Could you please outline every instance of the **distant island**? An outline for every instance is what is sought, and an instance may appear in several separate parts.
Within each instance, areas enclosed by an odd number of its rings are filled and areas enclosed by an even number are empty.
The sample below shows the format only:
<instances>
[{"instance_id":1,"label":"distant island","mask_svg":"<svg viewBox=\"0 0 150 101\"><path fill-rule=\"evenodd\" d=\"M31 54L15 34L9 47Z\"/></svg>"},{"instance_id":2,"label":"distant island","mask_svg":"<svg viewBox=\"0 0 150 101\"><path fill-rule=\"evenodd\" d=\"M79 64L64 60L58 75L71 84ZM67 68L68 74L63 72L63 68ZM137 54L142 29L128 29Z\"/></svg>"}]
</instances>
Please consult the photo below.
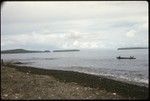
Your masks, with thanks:
<instances>
[{"instance_id":1,"label":"distant island","mask_svg":"<svg viewBox=\"0 0 150 101\"><path fill-rule=\"evenodd\" d=\"M148 49L148 47L126 47L124 48L119 48L116 50L125 50L138 49Z\"/></svg>"},{"instance_id":2,"label":"distant island","mask_svg":"<svg viewBox=\"0 0 150 101\"><path fill-rule=\"evenodd\" d=\"M44 52L51 52L49 50L45 50Z\"/></svg>"},{"instance_id":3,"label":"distant island","mask_svg":"<svg viewBox=\"0 0 150 101\"><path fill-rule=\"evenodd\" d=\"M11 50L5 50L1 51L2 54L6 54L17 53L36 53L47 52L51 52L47 50L45 51L35 51L31 50L19 49L13 49Z\"/></svg>"},{"instance_id":4,"label":"distant island","mask_svg":"<svg viewBox=\"0 0 150 101\"><path fill-rule=\"evenodd\" d=\"M77 51L81 51L77 49L71 49L69 50L53 50L53 52L70 52Z\"/></svg>"}]
</instances>

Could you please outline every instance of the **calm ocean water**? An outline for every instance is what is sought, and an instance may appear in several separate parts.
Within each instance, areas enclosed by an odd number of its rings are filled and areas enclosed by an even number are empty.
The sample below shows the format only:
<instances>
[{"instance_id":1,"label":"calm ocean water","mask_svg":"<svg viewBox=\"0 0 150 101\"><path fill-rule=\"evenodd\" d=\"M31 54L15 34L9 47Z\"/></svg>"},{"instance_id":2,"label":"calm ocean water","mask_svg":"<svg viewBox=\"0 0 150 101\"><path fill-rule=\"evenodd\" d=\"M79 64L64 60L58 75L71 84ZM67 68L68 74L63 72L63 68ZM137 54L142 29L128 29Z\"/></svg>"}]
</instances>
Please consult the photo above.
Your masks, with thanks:
<instances>
[{"instance_id":1,"label":"calm ocean water","mask_svg":"<svg viewBox=\"0 0 150 101\"><path fill-rule=\"evenodd\" d=\"M148 49L139 50L91 50L83 50L75 52L61 52L41 53L34 53L14 54L2 54L1 57L5 61L14 61L14 62L18 61L23 62L28 64L23 64L23 65L35 67L40 68L52 69L63 70L75 71L87 73L96 75L100 75L117 80L123 81L140 85L148 86L149 79L148 78L149 70L148 53ZM120 60L116 59L117 56L133 56L137 59L122 59Z\"/></svg>"}]
</instances>

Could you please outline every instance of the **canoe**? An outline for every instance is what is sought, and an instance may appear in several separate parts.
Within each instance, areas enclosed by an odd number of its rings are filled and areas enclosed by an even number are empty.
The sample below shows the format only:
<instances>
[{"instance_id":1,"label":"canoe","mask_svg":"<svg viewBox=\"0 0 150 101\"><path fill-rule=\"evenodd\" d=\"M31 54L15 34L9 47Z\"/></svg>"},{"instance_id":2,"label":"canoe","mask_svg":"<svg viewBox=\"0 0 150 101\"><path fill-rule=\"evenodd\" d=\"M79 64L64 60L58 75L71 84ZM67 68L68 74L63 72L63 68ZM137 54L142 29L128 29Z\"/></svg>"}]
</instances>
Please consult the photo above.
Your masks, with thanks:
<instances>
[{"instance_id":1,"label":"canoe","mask_svg":"<svg viewBox=\"0 0 150 101\"><path fill-rule=\"evenodd\" d=\"M137 58L131 57L115 57L118 59L135 59Z\"/></svg>"}]
</instances>

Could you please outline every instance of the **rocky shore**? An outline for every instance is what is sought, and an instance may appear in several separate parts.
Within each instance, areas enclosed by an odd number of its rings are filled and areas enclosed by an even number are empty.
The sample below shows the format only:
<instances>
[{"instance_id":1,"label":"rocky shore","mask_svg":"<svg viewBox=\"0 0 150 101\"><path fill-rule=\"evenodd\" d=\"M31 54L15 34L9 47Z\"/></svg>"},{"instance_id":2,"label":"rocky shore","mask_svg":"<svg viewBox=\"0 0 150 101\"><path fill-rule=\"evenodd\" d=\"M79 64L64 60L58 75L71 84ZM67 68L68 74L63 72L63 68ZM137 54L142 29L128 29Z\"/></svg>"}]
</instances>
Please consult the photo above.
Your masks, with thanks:
<instances>
[{"instance_id":1,"label":"rocky shore","mask_svg":"<svg viewBox=\"0 0 150 101\"><path fill-rule=\"evenodd\" d=\"M122 82L116 81L102 77L81 73L71 71L53 70L49 70L36 68L32 67L20 66L10 63L4 63L1 67L1 95L2 99L29 99L27 100L34 99L147 99L148 97L148 88L146 87L134 85Z\"/></svg>"}]
</instances>

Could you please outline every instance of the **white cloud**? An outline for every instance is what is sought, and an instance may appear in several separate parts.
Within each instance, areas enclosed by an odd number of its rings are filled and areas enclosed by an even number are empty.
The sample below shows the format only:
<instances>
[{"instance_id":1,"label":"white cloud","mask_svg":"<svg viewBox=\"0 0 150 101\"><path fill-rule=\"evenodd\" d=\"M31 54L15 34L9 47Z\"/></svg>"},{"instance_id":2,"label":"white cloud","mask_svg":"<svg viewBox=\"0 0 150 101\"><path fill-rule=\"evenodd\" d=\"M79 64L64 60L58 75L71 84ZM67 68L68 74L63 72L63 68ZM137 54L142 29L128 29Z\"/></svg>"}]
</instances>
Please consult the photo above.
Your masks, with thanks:
<instances>
[{"instance_id":1,"label":"white cloud","mask_svg":"<svg viewBox=\"0 0 150 101\"><path fill-rule=\"evenodd\" d=\"M126 33L126 36L131 38L135 36L136 31L134 30L130 30L130 31Z\"/></svg>"},{"instance_id":2,"label":"white cloud","mask_svg":"<svg viewBox=\"0 0 150 101\"><path fill-rule=\"evenodd\" d=\"M94 20L95 18L99 19L99 18L103 20L105 19L109 20L113 19L119 20L117 19L128 19L129 18L133 20L137 20L140 21L142 16L143 18L145 14L148 15L148 6L147 2L113 2L102 2L97 1L93 2L35 2L6 2L2 8L2 18L4 21L5 22L39 22L56 21L72 19L71 20L89 19L93 18Z\"/></svg>"},{"instance_id":3,"label":"white cloud","mask_svg":"<svg viewBox=\"0 0 150 101\"><path fill-rule=\"evenodd\" d=\"M12 45L16 44L21 45L30 45L30 43L37 45L38 44L44 45L45 44L54 45L61 48L97 48L101 46L101 45L98 44L101 40L100 34L96 34L84 33L73 31L75 32L71 31L69 32L71 33L57 34L53 33L47 34L45 34L33 32L30 34L23 34L12 36L14 35L6 35L2 36L2 44L5 45ZM8 40L10 41L7 41Z\"/></svg>"},{"instance_id":4,"label":"white cloud","mask_svg":"<svg viewBox=\"0 0 150 101\"><path fill-rule=\"evenodd\" d=\"M110 2L106 1L98 2L100 1L82 2L77 2L72 2L15 2L7 2L3 5L1 13L2 14L1 18L2 22L1 26L2 30L2 40L1 42L2 48L6 47L10 47L23 46L26 48L26 46L32 47L31 44L36 46L43 47L47 48L55 46L59 48L114 48L122 46L133 45L132 43L136 43L140 45L147 45L147 41L143 41L144 39L148 40L148 3L141 1L116 1Z\"/></svg>"}]
</instances>

